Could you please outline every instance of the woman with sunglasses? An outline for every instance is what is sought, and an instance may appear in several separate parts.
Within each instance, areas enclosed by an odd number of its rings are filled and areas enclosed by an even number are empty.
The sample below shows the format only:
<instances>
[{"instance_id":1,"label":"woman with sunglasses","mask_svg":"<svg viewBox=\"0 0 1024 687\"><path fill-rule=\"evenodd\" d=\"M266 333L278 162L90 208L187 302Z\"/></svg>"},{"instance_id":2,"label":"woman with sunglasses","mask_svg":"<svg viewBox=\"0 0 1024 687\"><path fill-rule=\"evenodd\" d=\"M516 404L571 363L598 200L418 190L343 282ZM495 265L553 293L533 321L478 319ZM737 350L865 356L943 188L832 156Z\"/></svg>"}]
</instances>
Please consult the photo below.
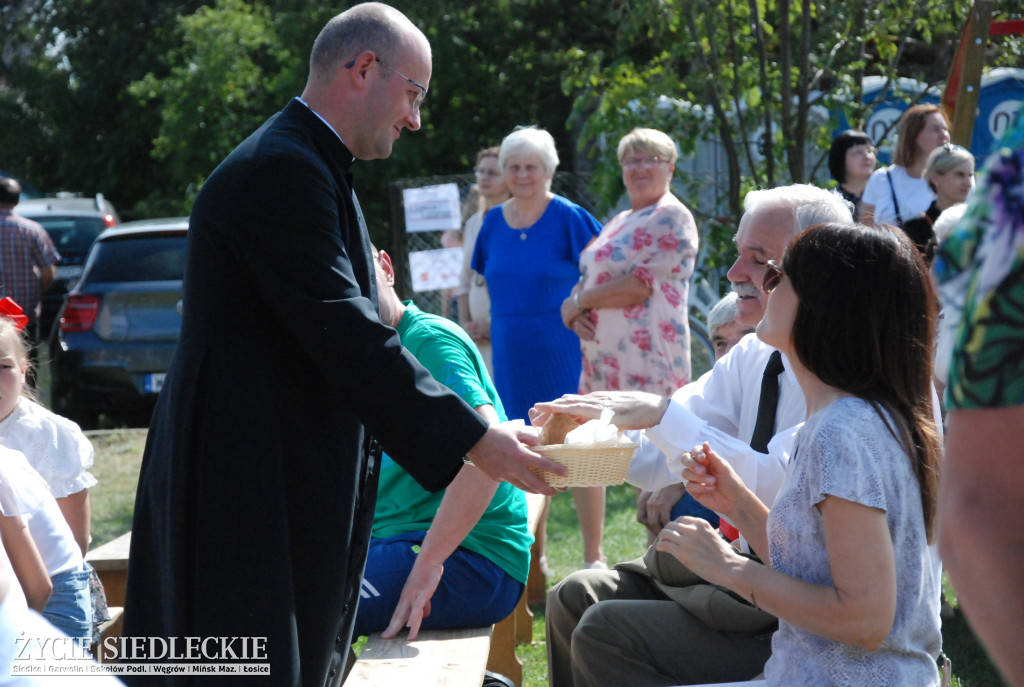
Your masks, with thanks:
<instances>
[{"instance_id":1,"label":"woman with sunglasses","mask_svg":"<svg viewBox=\"0 0 1024 687\"><path fill-rule=\"evenodd\" d=\"M949 142L949 123L943 110L936 105L917 105L908 109L901 117L892 165L875 171L869 179L861 200L859 221L865 224L890 224L901 227L903 222L925 211L935 197L922 174L929 154L938 147Z\"/></svg>"},{"instance_id":2,"label":"woman with sunglasses","mask_svg":"<svg viewBox=\"0 0 1024 687\"><path fill-rule=\"evenodd\" d=\"M856 225L825 224L803 231L789 246L782 265L770 264L763 289L771 294L757 336L785 353L806 397L808 419L797 434L784 483L770 512L707 443L682 456L688 491L700 502L732 520L754 550L766 553L771 565L762 565L741 556L702 520L681 517L660 532L656 545L706 580L727 587L780 619L764 674L768 685L938 685L940 571L929 556L928 542L932 534L940 445L932 414L931 378L936 306L931 281L914 246L902 233Z\"/></svg>"}]
</instances>

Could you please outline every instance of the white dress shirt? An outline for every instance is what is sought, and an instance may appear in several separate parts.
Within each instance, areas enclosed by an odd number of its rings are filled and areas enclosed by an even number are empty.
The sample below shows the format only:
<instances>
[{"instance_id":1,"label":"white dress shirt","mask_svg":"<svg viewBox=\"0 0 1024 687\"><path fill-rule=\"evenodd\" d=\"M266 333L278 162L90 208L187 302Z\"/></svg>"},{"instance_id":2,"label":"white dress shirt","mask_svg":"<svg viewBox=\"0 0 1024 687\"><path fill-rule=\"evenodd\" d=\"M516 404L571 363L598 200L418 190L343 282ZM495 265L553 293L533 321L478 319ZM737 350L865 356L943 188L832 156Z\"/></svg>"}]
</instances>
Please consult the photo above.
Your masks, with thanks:
<instances>
[{"instance_id":1,"label":"white dress shirt","mask_svg":"<svg viewBox=\"0 0 1024 687\"><path fill-rule=\"evenodd\" d=\"M780 391L776 419L776 432L768 446L769 454L761 454L749 447L756 419L763 373L773 349L754 334L748 334L704 376L675 392L660 424L642 432L629 433L639 445L625 480L638 487L652 491L681 481L680 455L705 441L735 469L743 481L767 506L771 506L782 483L794 436L806 413L804 396L790 368L789 361L783 356L784 370L779 376Z\"/></svg>"}]
</instances>

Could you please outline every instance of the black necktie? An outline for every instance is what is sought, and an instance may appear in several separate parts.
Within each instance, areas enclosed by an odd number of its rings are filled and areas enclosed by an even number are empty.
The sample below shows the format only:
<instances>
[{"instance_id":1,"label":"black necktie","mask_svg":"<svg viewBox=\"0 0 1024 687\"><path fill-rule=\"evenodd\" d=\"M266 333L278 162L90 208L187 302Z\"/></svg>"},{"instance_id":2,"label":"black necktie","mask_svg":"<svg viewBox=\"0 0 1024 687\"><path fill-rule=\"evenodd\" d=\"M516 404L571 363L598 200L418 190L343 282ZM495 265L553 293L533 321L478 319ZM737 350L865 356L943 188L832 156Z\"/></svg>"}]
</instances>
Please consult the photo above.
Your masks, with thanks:
<instances>
[{"instance_id":1,"label":"black necktie","mask_svg":"<svg viewBox=\"0 0 1024 687\"><path fill-rule=\"evenodd\" d=\"M779 350L777 350L772 353L766 366L763 375L759 401L753 434L750 443L751 448L762 453L768 453L768 444L775 432L775 422L779 396L779 382L778 377L784 368Z\"/></svg>"}]
</instances>

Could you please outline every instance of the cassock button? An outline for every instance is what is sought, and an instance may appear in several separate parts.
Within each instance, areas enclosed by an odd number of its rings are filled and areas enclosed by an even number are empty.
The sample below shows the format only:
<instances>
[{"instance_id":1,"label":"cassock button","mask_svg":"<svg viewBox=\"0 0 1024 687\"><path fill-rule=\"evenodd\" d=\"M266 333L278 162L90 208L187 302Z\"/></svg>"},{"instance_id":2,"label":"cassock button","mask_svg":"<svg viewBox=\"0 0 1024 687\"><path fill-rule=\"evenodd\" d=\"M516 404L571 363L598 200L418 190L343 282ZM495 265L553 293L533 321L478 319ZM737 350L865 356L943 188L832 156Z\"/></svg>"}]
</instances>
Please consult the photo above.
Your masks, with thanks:
<instances>
[{"instance_id":1,"label":"cassock button","mask_svg":"<svg viewBox=\"0 0 1024 687\"><path fill-rule=\"evenodd\" d=\"M329 677L333 677L335 676L337 671L336 670L335 668L331 668L331 669L329 672Z\"/></svg>"}]
</instances>

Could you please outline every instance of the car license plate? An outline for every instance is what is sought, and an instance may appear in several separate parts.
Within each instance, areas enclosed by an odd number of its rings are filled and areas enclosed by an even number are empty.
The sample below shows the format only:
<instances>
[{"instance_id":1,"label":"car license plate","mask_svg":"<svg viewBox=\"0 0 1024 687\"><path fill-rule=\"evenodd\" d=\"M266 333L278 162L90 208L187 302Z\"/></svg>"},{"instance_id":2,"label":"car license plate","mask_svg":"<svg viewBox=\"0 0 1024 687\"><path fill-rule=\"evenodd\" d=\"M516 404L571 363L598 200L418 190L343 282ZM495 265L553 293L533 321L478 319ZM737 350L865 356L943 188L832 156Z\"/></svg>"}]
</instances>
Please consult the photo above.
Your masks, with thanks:
<instances>
[{"instance_id":1,"label":"car license plate","mask_svg":"<svg viewBox=\"0 0 1024 687\"><path fill-rule=\"evenodd\" d=\"M157 393L161 391L167 373L153 373L145 375L144 387L146 392L153 393Z\"/></svg>"}]
</instances>

